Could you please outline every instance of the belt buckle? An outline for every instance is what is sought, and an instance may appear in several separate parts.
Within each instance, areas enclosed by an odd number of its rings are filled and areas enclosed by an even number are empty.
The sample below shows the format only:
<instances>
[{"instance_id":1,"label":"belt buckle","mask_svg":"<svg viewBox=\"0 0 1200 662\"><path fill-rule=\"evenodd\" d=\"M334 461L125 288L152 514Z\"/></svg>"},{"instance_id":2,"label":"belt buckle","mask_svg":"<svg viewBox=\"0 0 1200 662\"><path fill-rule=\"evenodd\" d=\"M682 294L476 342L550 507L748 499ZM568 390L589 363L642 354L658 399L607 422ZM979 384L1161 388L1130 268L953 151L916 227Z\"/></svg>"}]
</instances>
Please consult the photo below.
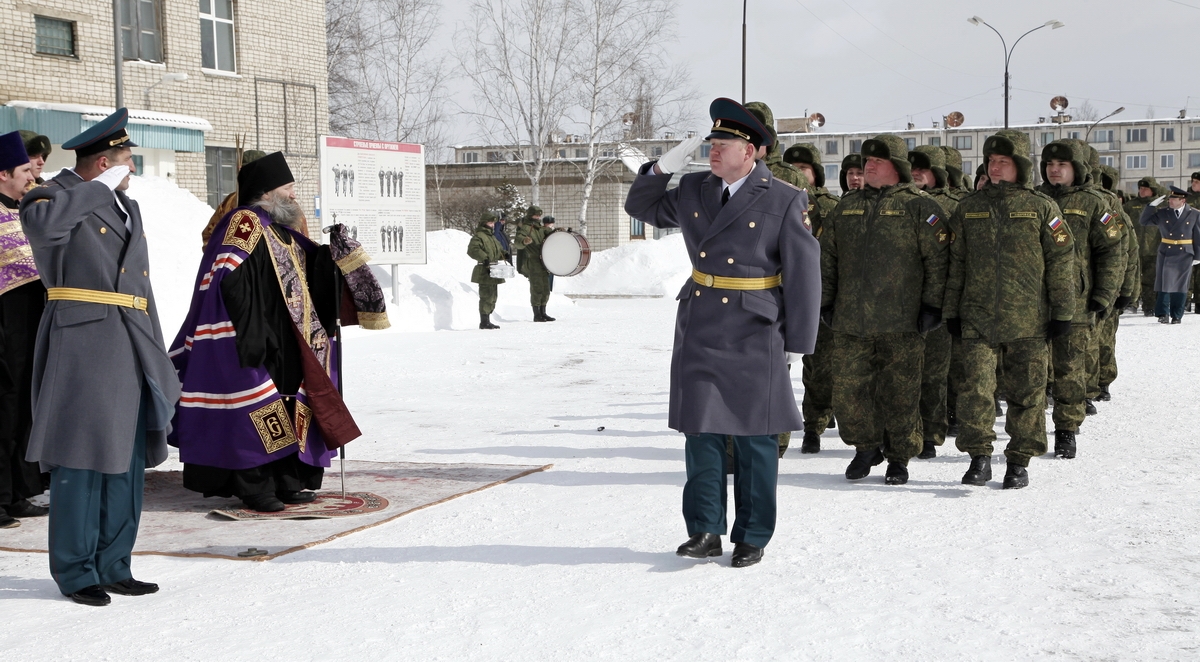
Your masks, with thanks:
<instances>
[{"instance_id":1,"label":"belt buckle","mask_svg":"<svg viewBox=\"0 0 1200 662\"><path fill-rule=\"evenodd\" d=\"M715 281L714 276L710 274L706 274L704 279L704 283L706 287L712 287Z\"/></svg>"},{"instance_id":2,"label":"belt buckle","mask_svg":"<svg viewBox=\"0 0 1200 662\"><path fill-rule=\"evenodd\" d=\"M139 309L145 310L148 306L148 302L147 299L136 296L132 297L133 301L133 307Z\"/></svg>"}]
</instances>

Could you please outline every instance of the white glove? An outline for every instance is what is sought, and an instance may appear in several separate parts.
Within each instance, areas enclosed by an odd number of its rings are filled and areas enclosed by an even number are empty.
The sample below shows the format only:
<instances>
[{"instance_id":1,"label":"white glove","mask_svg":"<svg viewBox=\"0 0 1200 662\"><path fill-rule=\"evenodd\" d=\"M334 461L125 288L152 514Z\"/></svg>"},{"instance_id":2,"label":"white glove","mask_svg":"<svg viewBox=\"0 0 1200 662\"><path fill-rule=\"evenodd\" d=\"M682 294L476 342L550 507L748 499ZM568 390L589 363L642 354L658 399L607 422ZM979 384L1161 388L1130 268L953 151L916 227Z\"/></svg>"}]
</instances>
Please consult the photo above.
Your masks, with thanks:
<instances>
[{"instance_id":1,"label":"white glove","mask_svg":"<svg viewBox=\"0 0 1200 662\"><path fill-rule=\"evenodd\" d=\"M1200 265L1200 260L1193 260L1192 264L1193 266Z\"/></svg>"},{"instance_id":2,"label":"white glove","mask_svg":"<svg viewBox=\"0 0 1200 662\"><path fill-rule=\"evenodd\" d=\"M93 179L106 185L110 190L115 191L122 182L130 173L130 167L123 165L117 165L109 168Z\"/></svg>"},{"instance_id":3,"label":"white glove","mask_svg":"<svg viewBox=\"0 0 1200 662\"><path fill-rule=\"evenodd\" d=\"M657 162L658 170L663 174L669 174L680 171L691 162L693 153L704 140L697 135L683 141L665 153Z\"/></svg>"},{"instance_id":4,"label":"white glove","mask_svg":"<svg viewBox=\"0 0 1200 662\"><path fill-rule=\"evenodd\" d=\"M1150 204L1151 206L1156 207L1160 205L1165 200L1166 196L1160 196L1154 200Z\"/></svg>"},{"instance_id":5,"label":"white glove","mask_svg":"<svg viewBox=\"0 0 1200 662\"><path fill-rule=\"evenodd\" d=\"M804 354L790 352L786 352L786 357L788 365L795 363L799 361L803 358Z\"/></svg>"}]
</instances>

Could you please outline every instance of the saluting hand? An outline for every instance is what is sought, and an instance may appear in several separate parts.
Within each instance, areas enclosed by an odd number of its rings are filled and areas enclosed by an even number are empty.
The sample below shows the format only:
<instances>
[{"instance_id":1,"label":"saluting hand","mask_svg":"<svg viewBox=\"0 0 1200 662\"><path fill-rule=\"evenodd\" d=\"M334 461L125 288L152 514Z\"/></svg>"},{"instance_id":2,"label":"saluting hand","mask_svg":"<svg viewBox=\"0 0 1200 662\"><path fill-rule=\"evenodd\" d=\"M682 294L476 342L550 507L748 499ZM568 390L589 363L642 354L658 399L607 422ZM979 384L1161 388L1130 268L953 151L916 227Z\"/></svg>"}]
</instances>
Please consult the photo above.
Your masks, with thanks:
<instances>
[{"instance_id":1,"label":"saluting hand","mask_svg":"<svg viewBox=\"0 0 1200 662\"><path fill-rule=\"evenodd\" d=\"M691 162L693 153L704 140L697 135L682 141L663 155L657 163L657 170L662 174L669 174L680 171Z\"/></svg>"},{"instance_id":2,"label":"saluting hand","mask_svg":"<svg viewBox=\"0 0 1200 662\"><path fill-rule=\"evenodd\" d=\"M123 165L116 165L109 168L93 179L102 183L107 186L110 190L115 191L130 173L130 167Z\"/></svg>"}]
</instances>

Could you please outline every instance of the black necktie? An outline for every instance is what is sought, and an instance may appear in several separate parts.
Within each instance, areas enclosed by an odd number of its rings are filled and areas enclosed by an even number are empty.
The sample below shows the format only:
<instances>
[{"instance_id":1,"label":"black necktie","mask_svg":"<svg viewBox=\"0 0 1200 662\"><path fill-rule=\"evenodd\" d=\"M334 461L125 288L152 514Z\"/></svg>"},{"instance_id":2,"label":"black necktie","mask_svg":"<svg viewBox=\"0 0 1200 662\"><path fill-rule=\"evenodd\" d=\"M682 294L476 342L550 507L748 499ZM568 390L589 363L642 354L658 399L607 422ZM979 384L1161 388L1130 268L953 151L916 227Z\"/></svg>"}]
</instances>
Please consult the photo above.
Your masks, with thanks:
<instances>
[{"instance_id":1,"label":"black necktie","mask_svg":"<svg viewBox=\"0 0 1200 662\"><path fill-rule=\"evenodd\" d=\"M723 206L729 201L730 197L730 191L727 186L723 191L721 199L721 205Z\"/></svg>"}]
</instances>

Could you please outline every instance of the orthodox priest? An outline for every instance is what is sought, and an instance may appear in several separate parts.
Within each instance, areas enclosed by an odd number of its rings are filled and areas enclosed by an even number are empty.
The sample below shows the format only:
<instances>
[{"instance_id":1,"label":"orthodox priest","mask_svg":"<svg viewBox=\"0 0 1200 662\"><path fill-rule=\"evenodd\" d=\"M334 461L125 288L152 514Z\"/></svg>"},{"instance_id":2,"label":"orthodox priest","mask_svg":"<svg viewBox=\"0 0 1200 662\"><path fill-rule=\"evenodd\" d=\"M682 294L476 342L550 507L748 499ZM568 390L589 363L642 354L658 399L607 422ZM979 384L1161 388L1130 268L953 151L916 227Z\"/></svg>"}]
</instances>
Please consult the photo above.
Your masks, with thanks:
<instances>
[{"instance_id":1,"label":"orthodox priest","mask_svg":"<svg viewBox=\"0 0 1200 662\"><path fill-rule=\"evenodd\" d=\"M186 488L209 496L238 497L252 510L269 513L283 510L287 504L312 502L335 449L361 435L335 387L337 346L331 341L337 322L335 264L327 247L319 247L307 238L301 209L295 199L294 178L281 152L275 152L243 166L238 175L238 205L217 224L207 242L189 314L169 351L185 390L176 410L174 444L179 447Z\"/></svg>"}]
</instances>

